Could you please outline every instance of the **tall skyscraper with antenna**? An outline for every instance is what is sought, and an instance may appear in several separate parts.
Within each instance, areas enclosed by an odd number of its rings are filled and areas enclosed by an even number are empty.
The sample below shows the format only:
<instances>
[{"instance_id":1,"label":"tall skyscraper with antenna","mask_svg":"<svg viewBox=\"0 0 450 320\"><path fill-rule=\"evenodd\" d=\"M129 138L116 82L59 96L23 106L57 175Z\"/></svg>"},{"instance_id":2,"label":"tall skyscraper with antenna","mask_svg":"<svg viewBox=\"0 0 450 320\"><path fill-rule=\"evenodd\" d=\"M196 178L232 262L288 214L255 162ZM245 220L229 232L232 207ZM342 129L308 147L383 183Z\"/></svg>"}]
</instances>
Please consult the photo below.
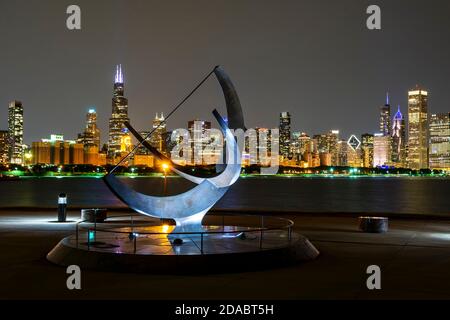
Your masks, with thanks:
<instances>
[{"instance_id":1,"label":"tall skyscraper with antenna","mask_svg":"<svg viewBox=\"0 0 450 320\"><path fill-rule=\"evenodd\" d=\"M406 158L405 146L406 142L405 121L402 114L400 110L400 106L398 106L398 110L394 116L393 120L392 133L392 161L396 166L403 167L405 166Z\"/></svg>"},{"instance_id":2,"label":"tall skyscraper with antenna","mask_svg":"<svg viewBox=\"0 0 450 320\"><path fill-rule=\"evenodd\" d=\"M108 155L109 160L113 159L120 154L121 150L121 144L124 139L128 134L128 130L124 125L125 121L129 121L128 112L128 100L124 96L124 79L121 64L116 67L116 72L114 82L114 88L112 102L112 114L109 123Z\"/></svg>"},{"instance_id":3,"label":"tall skyscraper with antenna","mask_svg":"<svg viewBox=\"0 0 450 320\"><path fill-rule=\"evenodd\" d=\"M157 112L156 115L153 121L153 129L155 130L152 135L150 139L150 144L161 152L165 154L166 150L165 141L166 129L166 125L164 115L162 112L160 115Z\"/></svg>"},{"instance_id":4,"label":"tall skyscraper with antenna","mask_svg":"<svg viewBox=\"0 0 450 320\"><path fill-rule=\"evenodd\" d=\"M380 107L380 133L384 136L390 136L391 134L390 110L389 93L386 93L386 101L385 105Z\"/></svg>"}]
</instances>

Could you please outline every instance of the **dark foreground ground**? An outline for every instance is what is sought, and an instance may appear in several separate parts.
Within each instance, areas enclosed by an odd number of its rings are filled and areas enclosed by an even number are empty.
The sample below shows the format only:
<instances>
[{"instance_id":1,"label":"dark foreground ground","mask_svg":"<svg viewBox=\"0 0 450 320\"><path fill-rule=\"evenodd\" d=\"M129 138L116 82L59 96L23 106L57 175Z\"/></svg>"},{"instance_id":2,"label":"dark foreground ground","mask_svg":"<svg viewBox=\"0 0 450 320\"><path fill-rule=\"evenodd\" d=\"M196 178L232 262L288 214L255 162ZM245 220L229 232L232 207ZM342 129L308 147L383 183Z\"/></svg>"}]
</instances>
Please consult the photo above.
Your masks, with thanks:
<instances>
[{"instance_id":1,"label":"dark foreground ground","mask_svg":"<svg viewBox=\"0 0 450 320\"><path fill-rule=\"evenodd\" d=\"M73 233L74 224L61 225L47 222L55 218L54 212L24 212L0 211L0 299L214 299L450 299L450 221L426 220L391 220L389 234L364 234L357 231L357 218L349 217L305 216L287 216L295 221L296 231L306 235L322 254L317 260L288 267L254 272L194 276L139 274L127 274L82 270L82 291L69 291L66 287L67 274L65 268L53 265L44 258L63 236ZM366 267L373 264L381 266L382 290L369 291L366 286ZM78 218L78 213L73 213L72 218Z\"/></svg>"}]
</instances>

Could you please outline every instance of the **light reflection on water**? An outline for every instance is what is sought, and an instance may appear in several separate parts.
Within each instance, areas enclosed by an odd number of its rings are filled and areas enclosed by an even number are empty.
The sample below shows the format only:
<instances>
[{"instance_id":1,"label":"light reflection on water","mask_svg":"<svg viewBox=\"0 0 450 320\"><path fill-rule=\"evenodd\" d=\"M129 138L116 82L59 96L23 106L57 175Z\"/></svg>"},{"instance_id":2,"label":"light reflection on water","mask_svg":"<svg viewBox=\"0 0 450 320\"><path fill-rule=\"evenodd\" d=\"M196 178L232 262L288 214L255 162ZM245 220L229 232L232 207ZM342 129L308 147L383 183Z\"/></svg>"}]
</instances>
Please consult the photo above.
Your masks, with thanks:
<instances>
[{"instance_id":1,"label":"light reflection on water","mask_svg":"<svg viewBox=\"0 0 450 320\"><path fill-rule=\"evenodd\" d=\"M366 212L381 213L385 212L410 213L450 214L450 179L441 177L380 176L376 177L358 176L351 177L333 176L293 176L288 177L261 177L247 176L236 183L216 206L221 209L279 211L320 212ZM66 178L62 179L46 178L26 178L19 181L0 181L0 207L55 207L59 192L64 192L68 194L69 205L80 207L124 207L124 205L112 195L101 179L91 178ZM122 178L140 192L156 195L164 195L164 178ZM179 193L192 187L191 183L180 178L169 178L167 182L167 195Z\"/></svg>"}]
</instances>

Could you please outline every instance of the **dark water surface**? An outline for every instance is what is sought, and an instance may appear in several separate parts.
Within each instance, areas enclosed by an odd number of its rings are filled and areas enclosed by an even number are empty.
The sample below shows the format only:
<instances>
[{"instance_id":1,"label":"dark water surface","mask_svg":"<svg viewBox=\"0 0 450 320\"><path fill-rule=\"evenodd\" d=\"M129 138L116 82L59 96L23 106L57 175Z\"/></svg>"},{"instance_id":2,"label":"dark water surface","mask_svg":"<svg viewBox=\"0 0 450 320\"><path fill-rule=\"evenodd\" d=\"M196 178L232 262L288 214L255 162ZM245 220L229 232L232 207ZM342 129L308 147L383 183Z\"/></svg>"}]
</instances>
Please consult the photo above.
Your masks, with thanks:
<instances>
[{"instance_id":1,"label":"dark water surface","mask_svg":"<svg viewBox=\"0 0 450 320\"><path fill-rule=\"evenodd\" d=\"M246 210L316 212L401 213L426 214L450 214L450 178L414 177L362 177L358 178L340 177L329 178L281 177L246 177L239 180L217 204L215 208L221 209ZM18 181L0 181L0 207L55 207L58 194L64 192L68 194L69 205L80 207L125 207L108 189L100 178L25 178ZM148 194L162 195L164 191L164 178L123 178L137 190ZM168 177L167 182L167 194L173 194L189 189L192 184L180 178Z\"/></svg>"}]
</instances>

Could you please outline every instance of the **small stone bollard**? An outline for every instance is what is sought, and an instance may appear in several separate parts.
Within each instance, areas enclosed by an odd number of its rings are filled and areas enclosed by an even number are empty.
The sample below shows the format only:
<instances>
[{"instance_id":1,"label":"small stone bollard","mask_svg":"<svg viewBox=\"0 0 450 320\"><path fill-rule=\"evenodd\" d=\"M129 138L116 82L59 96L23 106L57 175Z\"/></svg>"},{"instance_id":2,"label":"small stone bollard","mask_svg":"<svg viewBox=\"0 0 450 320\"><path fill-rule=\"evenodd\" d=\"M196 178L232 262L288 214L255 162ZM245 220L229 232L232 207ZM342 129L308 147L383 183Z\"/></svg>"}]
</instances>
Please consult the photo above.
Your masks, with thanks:
<instances>
[{"instance_id":1,"label":"small stone bollard","mask_svg":"<svg viewBox=\"0 0 450 320\"><path fill-rule=\"evenodd\" d=\"M359 227L363 232L372 233L384 233L388 231L388 223L389 219L386 217L379 217L361 216L363 217L359 217Z\"/></svg>"}]
</instances>

